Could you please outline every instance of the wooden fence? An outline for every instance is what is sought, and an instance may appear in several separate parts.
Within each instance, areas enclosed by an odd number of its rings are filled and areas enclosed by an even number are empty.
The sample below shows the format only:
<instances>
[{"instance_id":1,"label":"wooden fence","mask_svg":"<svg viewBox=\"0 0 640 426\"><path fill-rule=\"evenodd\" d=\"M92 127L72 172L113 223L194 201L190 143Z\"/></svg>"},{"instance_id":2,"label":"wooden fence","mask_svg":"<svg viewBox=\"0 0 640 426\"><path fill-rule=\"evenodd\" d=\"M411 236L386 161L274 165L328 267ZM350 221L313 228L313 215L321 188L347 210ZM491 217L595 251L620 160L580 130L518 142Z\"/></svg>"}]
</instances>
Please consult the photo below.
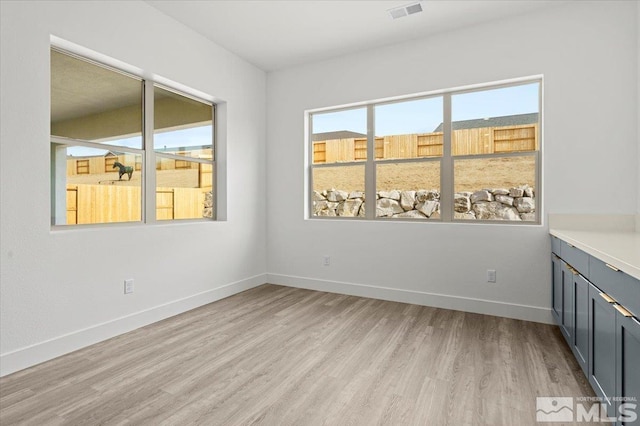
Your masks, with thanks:
<instances>
[{"instance_id":1,"label":"wooden fence","mask_svg":"<svg viewBox=\"0 0 640 426\"><path fill-rule=\"evenodd\" d=\"M137 171L142 170L142 156L137 154L114 154L110 153L105 155L82 157L67 157L67 176L83 174L100 174L114 172L113 164L117 161L127 166L132 166ZM156 157L156 170L194 169L199 167L201 163L190 161L192 152L186 151L182 151L174 153L185 157L185 160L173 159L175 158ZM199 156L210 159L212 154L211 148L196 152Z\"/></svg>"},{"instance_id":2,"label":"wooden fence","mask_svg":"<svg viewBox=\"0 0 640 426\"><path fill-rule=\"evenodd\" d=\"M539 150L538 124L528 124L505 127L491 127L453 130L452 135L452 155L471 155L531 151ZM375 138L375 159L397 159L441 156L443 152L443 133L438 131L433 133L394 135ZM345 138L313 142L313 163L328 163L358 161L366 159L366 138Z\"/></svg>"},{"instance_id":3,"label":"wooden fence","mask_svg":"<svg viewBox=\"0 0 640 426\"><path fill-rule=\"evenodd\" d=\"M66 199L67 203L67 224L82 224L141 221L141 188L136 186L97 185L78 184L76 185L67 185ZM195 188L157 188L156 195L156 216L158 220L202 218L203 214L205 193L211 189Z\"/></svg>"}]
</instances>

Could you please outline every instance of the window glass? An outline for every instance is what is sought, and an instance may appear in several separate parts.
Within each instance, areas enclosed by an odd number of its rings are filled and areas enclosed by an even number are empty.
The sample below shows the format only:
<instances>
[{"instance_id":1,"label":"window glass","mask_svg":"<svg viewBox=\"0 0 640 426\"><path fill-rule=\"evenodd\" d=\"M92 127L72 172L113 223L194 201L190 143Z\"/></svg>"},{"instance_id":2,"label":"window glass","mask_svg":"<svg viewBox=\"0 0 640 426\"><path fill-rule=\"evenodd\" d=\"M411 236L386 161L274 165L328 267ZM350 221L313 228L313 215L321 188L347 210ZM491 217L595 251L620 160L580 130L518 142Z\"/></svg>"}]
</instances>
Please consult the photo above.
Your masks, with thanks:
<instances>
[{"instance_id":1,"label":"window glass","mask_svg":"<svg viewBox=\"0 0 640 426\"><path fill-rule=\"evenodd\" d=\"M52 210L52 223L56 225L67 225L142 221L142 157L142 80L53 49L51 53L51 108Z\"/></svg>"},{"instance_id":2,"label":"window glass","mask_svg":"<svg viewBox=\"0 0 640 426\"><path fill-rule=\"evenodd\" d=\"M58 144L53 144L52 148L61 163L55 173L60 175L57 181L60 201L64 201L57 218L57 224L68 224L66 225L140 221L142 208L142 172L134 169L136 162L141 162L141 155L123 151L115 152L99 149Z\"/></svg>"},{"instance_id":3,"label":"window glass","mask_svg":"<svg viewBox=\"0 0 640 426\"><path fill-rule=\"evenodd\" d=\"M419 162L385 163L376 165L376 180L377 200L376 217L388 217L410 219L440 219L440 161L421 161Z\"/></svg>"},{"instance_id":4,"label":"window glass","mask_svg":"<svg viewBox=\"0 0 640 426\"><path fill-rule=\"evenodd\" d=\"M51 220L53 225L97 224L162 220L215 218L214 105L158 86L109 67L51 48ZM148 116L154 130L154 150L147 150L149 144L143 143L143 87L153 87L153 117ZM145 165L155 156L156 167L145 171ZM155 199L156 206L145 206L145 201Z\"/></svg>"},{"instance_id":5,"label":"window glass","mask_svg":"<svg viewBox=\"0 0 640 426\"><path fill-rule=\"evenodd\" d=\"M537 221L536 208L536 189L537 158L535 154L539 149L539 82L465 93L452 96L452 148L454 175L454 219L475 220Z\"/></svg>"},{"instance_id":6,"label":"window glass","mask_svg":"<svg viewBox=\"0 0 640 426\"><path fill-rule=\"evenodd\" d=\"M443 139L441 130L436 131L443 119L443 104L442 97L430 98L384 104L375 106L375 124L376 160L434 157L442 156Z\"/></svg>"},{"instance_id":7,"label":"window glass","mask_svg":"<svg viewBox=\"0 0 640 426\"><path fill-rule=\"evenodd\" d=\"M539 82L530 84L464 93L452 96L452 156L493 154L510 152L535 151L539 149L538 134L539 112Z\"/></svg>"},{"instance_id":8,"label":"window glass","mask_svg":"<svg viewBox=\"0 0 640 426\"><path fill-rule=\"evenodd\" d=\"M208 104L157 86L154 86L154 149L156 153L156 220L193 219L206 217L213 218L213 162L214 158L213 145L213 106ZM194 161L195 158L204 161Z\"/></svg>"},{"instance_id":9,"label":"window glass","mask_svg":"<svg viewBox=\"0 0 640 426\"><path fill-rule=\"evenodd\" d=\"M157 158L156 199L156 220L213 218L213 164L197 162L188 160L161 159Z\"/></svg>"},{"instance_id":10,"label":"window glass","mask_svg":"<svg viewBox=\"0 0 640 426\"><path fill-rule=\"evenodd\" d=\"M344 165L346 166L322 167L314 168L312 177L313 183L313 198L312 203L313 207L312 216L342 216L347 217L364 216L365 165Z\"/></svg>"},{"instance_id":11,"label":"window glass","mask_svg":"<svg viewBox=\"0 0 640 426\"><path fill-rule=\"evenodd\" d=\"M312 162L315 164L363 161L367 159L367 112L365 107L356 109L344 110L334 112L314 114L312 124Z\"/></svg>"},{"instance_id":12,"label":"window glass","mask_svg":"<svg viewBox=\"0 0 640 426\"><path fill-rule=\"evenodd\" d=\"M103 143L116 146L142 149L142 80L111 69L52 49L51 54L51 135L79 140Z\"/></svg>"},{"instance_id":13,"label":"window glass","mask_svg":"<svg viewBox=\"0 0 640 426\"><path fill-rule=\"evenodd\" d=\"M364 218L393 218L452 221L506 221L539 223L540 187L540 80L467 91L443 91L444 95L411 98L369 104L365 107L311 113L312 132L309 139L312 210L311 216L339 216L343 215ZM375 210L366 206L365 193L376 197Z\"/></svg>"},{"instance_id":14,"label":"window glass","mask_svg":"<svg viewBox=\"0 0 640 426\"><path fill-rule=\"evenodd\" d=\"M198 158L204 158L213 160L213 112L211 104L201 102L165 89L155 86L154 91L154 148L157 153L168 153Z\"/></svg>"}]
</instances>

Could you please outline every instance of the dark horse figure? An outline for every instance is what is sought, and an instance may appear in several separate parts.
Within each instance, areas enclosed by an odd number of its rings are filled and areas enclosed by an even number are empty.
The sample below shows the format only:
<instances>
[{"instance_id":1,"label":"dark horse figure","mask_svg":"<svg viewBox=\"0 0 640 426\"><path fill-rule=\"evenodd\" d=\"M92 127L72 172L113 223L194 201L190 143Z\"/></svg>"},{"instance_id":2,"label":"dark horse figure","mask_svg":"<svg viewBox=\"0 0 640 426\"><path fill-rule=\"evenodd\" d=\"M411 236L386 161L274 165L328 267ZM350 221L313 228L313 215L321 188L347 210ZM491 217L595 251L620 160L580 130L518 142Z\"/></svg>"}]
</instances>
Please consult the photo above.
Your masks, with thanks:
<instances>
[{"instance_id":1,"label":"dark horse figure","mask_svg":"<svg viewBox=\"0 0 640 426\"><path fill-rule=\"evenodd\" d=\"M112 169L117 167L119 170L119 180L122 180L122 176L125 174L129 175L128 176L128 180L130 180L133 172L133 167L129 166L125 166L119 162L114 162Z\"/></svg>"}]
</instances>

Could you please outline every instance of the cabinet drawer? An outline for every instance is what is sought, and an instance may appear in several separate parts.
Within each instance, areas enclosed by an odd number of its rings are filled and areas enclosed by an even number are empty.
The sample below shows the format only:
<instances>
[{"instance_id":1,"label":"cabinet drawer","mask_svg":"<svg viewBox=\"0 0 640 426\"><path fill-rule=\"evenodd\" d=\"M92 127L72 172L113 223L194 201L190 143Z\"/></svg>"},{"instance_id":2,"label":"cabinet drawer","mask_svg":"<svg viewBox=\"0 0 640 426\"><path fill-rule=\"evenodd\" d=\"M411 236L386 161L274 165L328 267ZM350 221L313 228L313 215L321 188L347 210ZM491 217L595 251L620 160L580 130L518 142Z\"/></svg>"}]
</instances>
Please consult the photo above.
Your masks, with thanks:
<instances>
[{"instance_id":1,"label":"cabinet drawer","mask_svg":"<svg viewBox=\"0 0 640 426\"><path fill-rule=\"evenodd\" d=\"M593 284L616 300L620 304L633 313L636 317L640 316L640 281L621 271L617 271L611 268L604 262L593 257L589 257L589 267L590 279Z\"/></svg>"},{"instance_id":2,"label":"cabinet drawer","mask_svg":"<svg viewBox=\"0 0 640 426\"><path fill-rule=\"evenodd\" d=\"M560 241L561 245L561 250L560 257L584 276L589 279L589 255L564 241Z\"/></svg>"},{"instance_id":3,"label":"cabinet drawer","mask_svg":"<svg viewBox=\"0 0 640 426\"><path fill-rule=\"evenodd\" d=\"M551 241L552 253L554 253L559 256L561 255L561 240L555 236L551 236Z\"/></svg>"}]
</instances>

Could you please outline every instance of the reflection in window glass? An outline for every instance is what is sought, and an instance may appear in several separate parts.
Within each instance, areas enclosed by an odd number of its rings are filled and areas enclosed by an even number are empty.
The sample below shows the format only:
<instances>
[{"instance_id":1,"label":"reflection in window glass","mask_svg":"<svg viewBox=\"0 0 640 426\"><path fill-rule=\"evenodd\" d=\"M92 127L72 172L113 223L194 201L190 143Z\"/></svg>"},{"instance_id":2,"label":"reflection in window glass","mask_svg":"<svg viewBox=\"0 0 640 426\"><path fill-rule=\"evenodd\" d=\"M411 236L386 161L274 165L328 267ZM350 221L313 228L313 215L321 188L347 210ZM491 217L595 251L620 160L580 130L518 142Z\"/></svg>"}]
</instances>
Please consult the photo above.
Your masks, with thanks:
<instances>
[{"instance_id":1,"label":"reflection in window glass","mask_svg":"<svg viewBox=\"0 0 640 426\"><path fill-rule=\"evenodd\" d=\"M213 165L189 160L175 160L163 158L159 166L157 164L156 199L156 220L193 219L206 217L213 218ZM184 163L177 167L178 162Z\"/></svg>"},{"instance_id":2,"label":"reflection in window glass","mask_svg":"<svg viewBox=\"0 0 640 426\"><path fill-rule=\"evenodd\" d=\"M212 120L213 114L213 106L156 86L154 90L154 148L157 153L168 153L198 158L213 159L213 124Z\"/></svg>"},{"instance_id":3,"label":"reflection in window glass","mask_svg":"<svg viewBox=\"0 0 640 426\"><path fill-rule=\"evenodd\" d=\"M154 91L154 148L156 155L156 220L213 218L214 183L213 178L213 105L155 86ZM192 161L196 158L204 161Z\"/></svg>"},{"instance_id":4,"label":"reflection in window glass","mask_svg":"<svg viewBox=\"0 0 640 426\"><path fill-rule=\"evenodd\" d=\"M313 164L364 161L367 157L367 144L366 125L367 117L366 108L360 108L327 113L318 113L313 115L312 132Z\"/></svg>"},{"instance_id":5,"label":"reflection in window glass","mask_svg":"<svg viewBox=\"0 0 640 426\"><path fill-rule=\"evenodd\" d=\"M51 135L87 141L107 143L111 145L142 149L142 84L141 80L52 49L51 54Z\"/></svg>"},{"instance_id":6,"label":"reflection in window glass","mask_svg":"<svg viewBox=\"0 0 640 426\"><path fill-rule=\"evenodd\" d=\"M60 201L64 199L65 203L60 202L56 208L66 210L66 212L58 211L54 223L61 225L125 222L141 221L142 191L142 178L141 171L135 169L135 164L142 161L141 155L133 153L108 151L99 149L75 146L70 147L60 144L53 144L57 166L54 172L56 176L55 188Z\"/></svg>"}]
</instances>

